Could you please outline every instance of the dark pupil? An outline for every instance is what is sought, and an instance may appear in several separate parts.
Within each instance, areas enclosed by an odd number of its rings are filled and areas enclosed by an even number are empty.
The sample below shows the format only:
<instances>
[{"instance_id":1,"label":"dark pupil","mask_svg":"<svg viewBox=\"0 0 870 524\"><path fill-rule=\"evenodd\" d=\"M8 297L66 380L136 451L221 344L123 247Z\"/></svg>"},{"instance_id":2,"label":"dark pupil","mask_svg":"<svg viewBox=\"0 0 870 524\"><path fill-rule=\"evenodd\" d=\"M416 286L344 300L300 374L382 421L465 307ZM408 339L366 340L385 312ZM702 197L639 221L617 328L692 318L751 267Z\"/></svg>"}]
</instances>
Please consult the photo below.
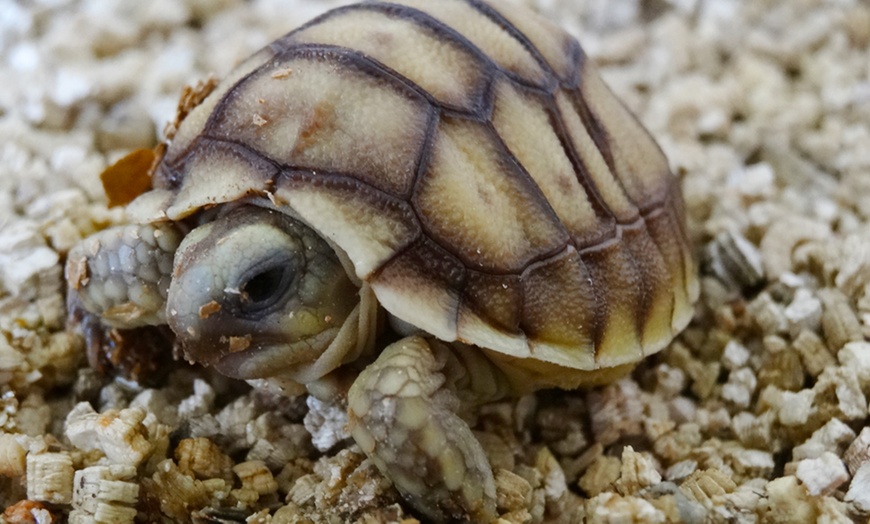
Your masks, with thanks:
<instances>
[{"instance_id":1,"label":"dark pupil","mask_svg":"<svg viewBox=\"0 0 870 524\"><path fill-rule=\"evenodd\" d=\"M243 293L243 301L255 304L267 301L281 291L281 286L284 275L285 269L281 267L277 267L262 272L256 275L245 283L241 290Z\"/></svg>"}]
</instances>

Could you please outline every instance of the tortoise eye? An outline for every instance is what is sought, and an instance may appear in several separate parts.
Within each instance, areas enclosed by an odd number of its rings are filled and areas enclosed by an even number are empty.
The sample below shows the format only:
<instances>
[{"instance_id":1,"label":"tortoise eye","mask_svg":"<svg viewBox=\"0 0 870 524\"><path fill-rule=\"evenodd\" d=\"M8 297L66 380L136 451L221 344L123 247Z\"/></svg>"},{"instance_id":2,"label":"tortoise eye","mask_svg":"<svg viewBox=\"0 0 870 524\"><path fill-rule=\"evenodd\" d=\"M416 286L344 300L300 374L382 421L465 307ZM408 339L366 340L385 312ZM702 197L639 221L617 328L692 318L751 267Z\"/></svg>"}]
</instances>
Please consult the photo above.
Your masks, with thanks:
<instances>
[{"instance_id":1,"label":"tortoise eye","mask_svg":"<svg viewBox=\"0 0 870 524\"><path fill-rule=\"evenodd\" d=\"M291 264L286 261L255 272L250 278L243 279L238 288L239 292L239 306L242 313L246 315L257 314L267 314L284 303L289 296L289 292L294 280L294 272Z\"/></svg>"}]
</instances>

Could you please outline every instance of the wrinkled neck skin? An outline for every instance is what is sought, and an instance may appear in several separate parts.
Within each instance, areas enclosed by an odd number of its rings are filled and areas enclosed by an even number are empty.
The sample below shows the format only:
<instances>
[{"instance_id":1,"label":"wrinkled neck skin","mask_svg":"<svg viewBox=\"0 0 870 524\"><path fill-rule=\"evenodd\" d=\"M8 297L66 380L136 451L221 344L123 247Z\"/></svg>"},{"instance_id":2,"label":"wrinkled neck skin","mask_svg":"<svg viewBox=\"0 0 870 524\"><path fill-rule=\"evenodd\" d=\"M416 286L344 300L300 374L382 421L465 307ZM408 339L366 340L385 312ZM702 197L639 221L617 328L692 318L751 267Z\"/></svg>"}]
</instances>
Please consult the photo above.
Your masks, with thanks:
<instances>
[{"instance_id":1,"label":"wrinkled neck skin","mask_svg":"<svg viewBox=\"0 0 870 524\"><path fill-rule=\"evenodd\" d=\"M359 302L343 324L335 337L323 351L319 358L309 363L297 365L276 376L252 379L246 381L254 387L288 396L296 396L308 393L323 401L331 401L345 396L356 373L344 374L342 366L357 361L368 361L374 357L376 346L375 342L383 314L368 283L363 283L359 291Z\"/></svg>"},{"instance_id":2,"label":"wrinkled neck skin","mask_svg":"<svg viewBox=\"0 0 870 524\"><path fill-rule=\"evenodd\" d=\"M166 316L186 359L211 366L223 374L290 395L303 393L306 386L324 382L339 367L373 351L378 322L378 305L368 284L353 281L339 255L326 241L300 221L276 211L248 205L232 209L193 229L184 239L176 252L172 279L167 296Z\"/></svg>"}]
</instances>

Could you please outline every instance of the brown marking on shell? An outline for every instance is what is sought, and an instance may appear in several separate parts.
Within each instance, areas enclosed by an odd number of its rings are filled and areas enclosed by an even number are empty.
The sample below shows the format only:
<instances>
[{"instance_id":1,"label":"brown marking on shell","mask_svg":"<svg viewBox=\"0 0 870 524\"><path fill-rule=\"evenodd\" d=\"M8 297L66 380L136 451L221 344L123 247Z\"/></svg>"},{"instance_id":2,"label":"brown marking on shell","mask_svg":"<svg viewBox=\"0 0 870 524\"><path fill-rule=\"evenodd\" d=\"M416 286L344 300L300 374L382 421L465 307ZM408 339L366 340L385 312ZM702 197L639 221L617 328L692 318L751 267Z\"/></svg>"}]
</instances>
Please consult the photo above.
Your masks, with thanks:
<instances>
[{"instance_id":1,"label":"brown marking on shell","mask_svg":"<svg viewBox=\"0 0 870 524\"><path fill-rule=\"evenodd\" d=\"M446 341L460 340L481 346L535 372L557 366L579 370L620 367L662 348L689 320L699 289L684 224L681 196L663 155L646 131L605 86L574 40L553 26L516 8L473 0L404 0L405 7L376 2L343 8L323 16L280 39L244 63L185 120L157 175L159 189L131 204L140 217L149 205L177 220L199 208L262 194L312 226L348 257L359 279L368 280L382 305L395 316ZM269 125L251 125L252 114L260 115Z\"/></svg>"},{"instance_id":2,"label":"brown marking on shell","mask_svg":"<svg viewBox=\"0 0 870 524\"><path fill-rule=\"evenodd\" d=\"M331 102L327 100L323 100L315 105L313 111L302 124L291 156L302 156L303 151L316 143L319 138L337 132L337 119L335 105Z\"/></svg>"},{"instance_id":3,"label":"brown marking on shell","mask_svg":"<svg viewBox=\"0 0 870 524\"><path fill-rule=\"evenodd\" d=\"M353 173L356 178L394 195L406 195L410 190L429 127L430 109L424 98L398 82L385 82L371 60L340 50L292 47L239 82L227 95L205 129L205 136L242 143L280 165L317 171ZM251 126L249 114L258 113L271 124L263 127ZM276 80L272 76L272 71L288 68L294 69L294 75ZM261 104L249 93L255 93L266 102Z\"/></svg>"}]
</instances>

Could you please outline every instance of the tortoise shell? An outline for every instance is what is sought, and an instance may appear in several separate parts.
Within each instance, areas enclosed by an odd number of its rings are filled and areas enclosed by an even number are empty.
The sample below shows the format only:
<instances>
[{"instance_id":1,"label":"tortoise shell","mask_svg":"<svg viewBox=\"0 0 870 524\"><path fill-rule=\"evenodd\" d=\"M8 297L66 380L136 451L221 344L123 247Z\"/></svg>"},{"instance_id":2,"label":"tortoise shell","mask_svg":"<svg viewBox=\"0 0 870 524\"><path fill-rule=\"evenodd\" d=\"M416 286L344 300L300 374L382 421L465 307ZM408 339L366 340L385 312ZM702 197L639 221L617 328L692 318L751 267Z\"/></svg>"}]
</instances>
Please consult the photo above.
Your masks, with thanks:
<instances>
[{"instance_id":1,"label":"tortoise shell","mask_svg":"<svg viewBox=\"0 0 870 524\"><path fill-rule=\"evenodd\" d=\"M506 4L469 0L406 0L395 3L371 2L332 10L269 45L238 66L182 123L153 177L154 189L132 204L129 211L140 220L182 220L216 204L268 199L268 204L306 222L350 261L357 278L369 282L382 306L392 315L443 340L470 343L515 362L587 370L627 365L663 348L689 320L699 290L685 229L681 195L663 154L649 134L610 91L575 40L550 22Z\"/></svg>"}]
</instances>

